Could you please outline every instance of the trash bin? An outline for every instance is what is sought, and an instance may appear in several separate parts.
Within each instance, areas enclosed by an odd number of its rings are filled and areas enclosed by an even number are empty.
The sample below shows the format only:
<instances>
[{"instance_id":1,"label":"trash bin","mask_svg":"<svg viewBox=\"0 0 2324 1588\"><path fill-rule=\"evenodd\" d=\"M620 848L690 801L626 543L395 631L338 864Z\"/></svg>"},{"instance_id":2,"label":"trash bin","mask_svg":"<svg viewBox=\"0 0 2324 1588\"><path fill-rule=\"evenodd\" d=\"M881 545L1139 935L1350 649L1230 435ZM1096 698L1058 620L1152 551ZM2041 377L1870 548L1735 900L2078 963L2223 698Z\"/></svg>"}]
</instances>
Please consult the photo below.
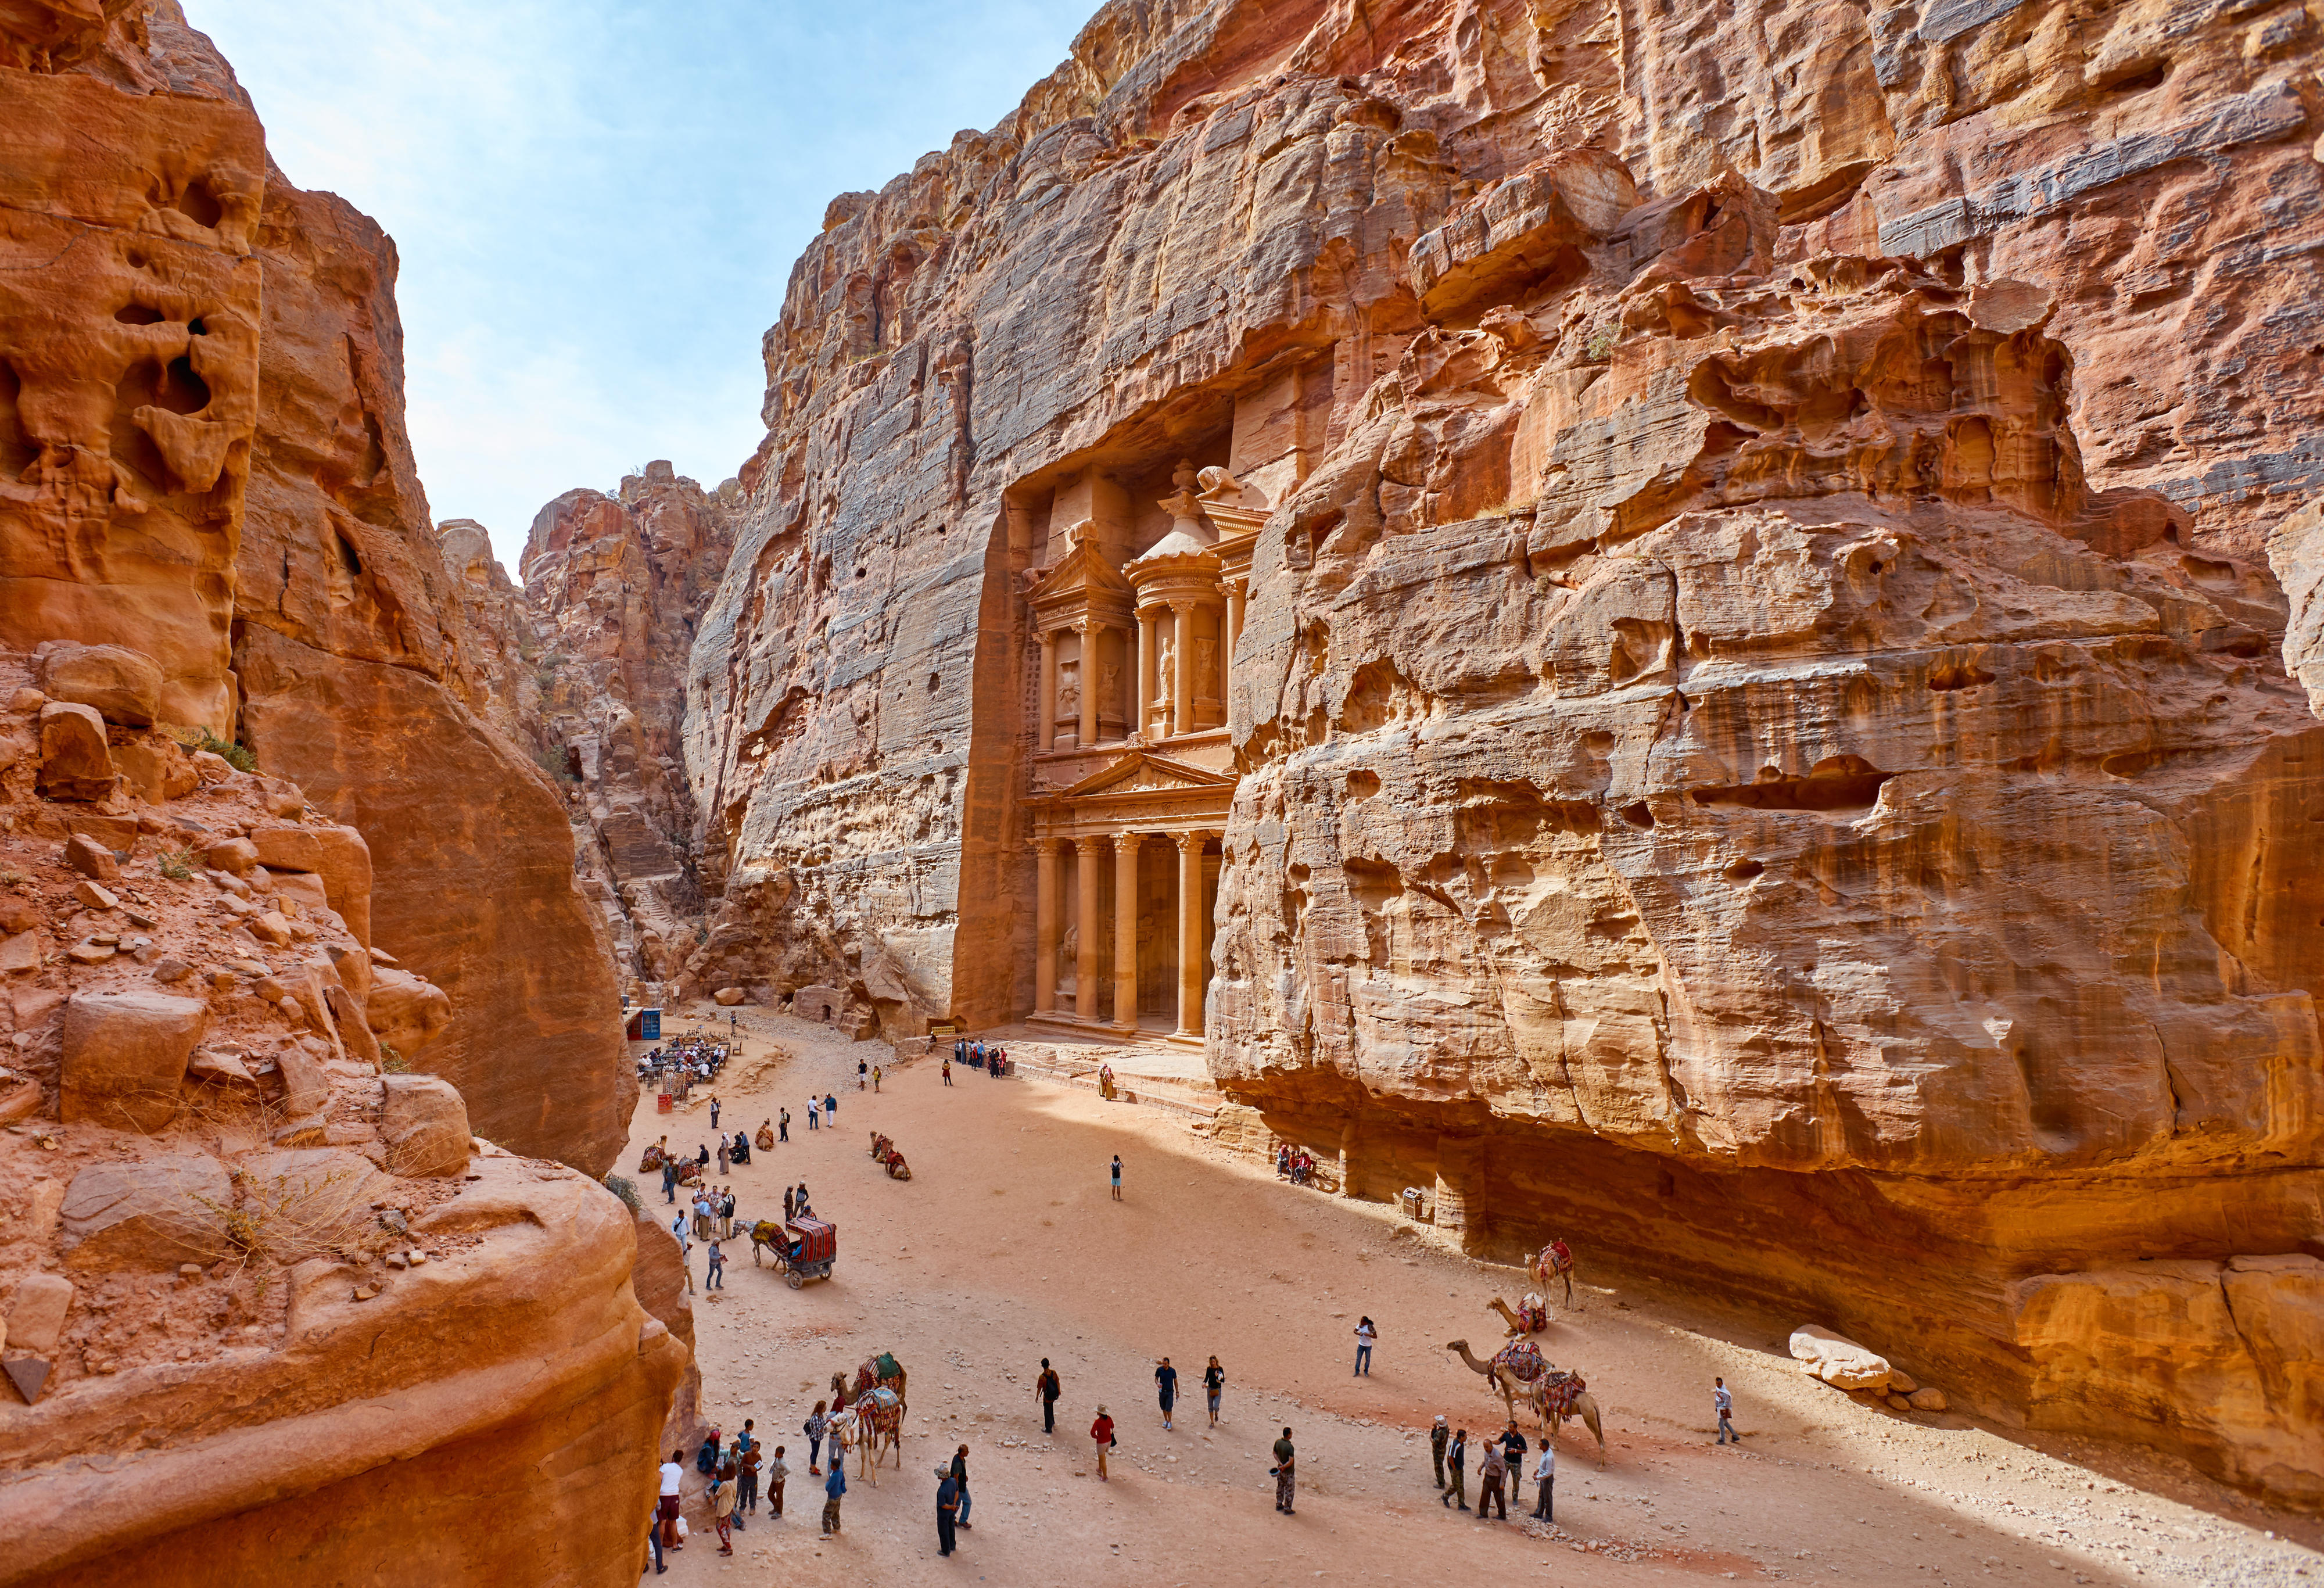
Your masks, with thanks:
<instances>
[{"instance_id":1,"label":"trash bin","mask_svg":"<svg viewBox=\"0 0 2324 1588\"><path fill-rule=\"evenodd\" d=\"M1401 1194L1400 1200L1404 1215L1414 1222L1423 1222L1425 1215L1425 1193L1419 1187L1406 1187Z\"/></svg>"}]
</instances>

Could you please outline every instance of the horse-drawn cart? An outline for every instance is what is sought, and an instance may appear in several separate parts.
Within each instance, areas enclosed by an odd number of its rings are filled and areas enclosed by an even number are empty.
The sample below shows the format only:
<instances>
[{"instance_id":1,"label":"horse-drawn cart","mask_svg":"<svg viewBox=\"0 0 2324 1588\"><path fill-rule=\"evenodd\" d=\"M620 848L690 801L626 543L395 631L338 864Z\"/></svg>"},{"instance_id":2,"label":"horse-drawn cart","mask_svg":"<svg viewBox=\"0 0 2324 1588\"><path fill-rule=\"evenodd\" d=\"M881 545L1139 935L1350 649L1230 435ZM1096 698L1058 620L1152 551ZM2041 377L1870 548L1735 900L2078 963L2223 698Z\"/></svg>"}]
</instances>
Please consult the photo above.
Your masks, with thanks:
<instances>
[{"instance_id":1,"label":"horse-drawn cart","mask_svg":"<svg viewBox=\"0 0 2324 1588\"><path fill-rule=\"evenodd\" d=\"M803 1215L794 1218L788 1225L773 1221L761 1221L752 1229L754 1266L762 1248L773 1251L777 1265L791 1288L799 1289L808 1279L830 1279L836 1255L836 1226L816 1218Z\"/></svg>"}]
</instances>

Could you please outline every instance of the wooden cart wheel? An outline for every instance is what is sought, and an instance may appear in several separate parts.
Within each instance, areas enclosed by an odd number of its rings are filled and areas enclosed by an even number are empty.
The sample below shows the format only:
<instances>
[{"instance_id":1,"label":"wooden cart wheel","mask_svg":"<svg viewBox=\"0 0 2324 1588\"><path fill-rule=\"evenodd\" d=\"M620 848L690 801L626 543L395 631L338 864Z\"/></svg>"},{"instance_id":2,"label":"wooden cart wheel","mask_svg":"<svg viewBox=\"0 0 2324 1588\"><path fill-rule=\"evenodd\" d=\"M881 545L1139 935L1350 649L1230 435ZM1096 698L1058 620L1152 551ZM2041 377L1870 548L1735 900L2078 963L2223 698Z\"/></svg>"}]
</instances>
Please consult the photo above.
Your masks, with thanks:
<instances>
[{"instance_id":1,"label":"wooden cart wheel","mask_svg":"<svg viewBox=\"0 0 2324 1588\"><path fill-rule=\"evenodd\" d=\"M788 1273L786 1277L788 1287L796 1290L803 1287L803 1277L798 1271L794 1270Z\"/></svg>"}]
</instances>

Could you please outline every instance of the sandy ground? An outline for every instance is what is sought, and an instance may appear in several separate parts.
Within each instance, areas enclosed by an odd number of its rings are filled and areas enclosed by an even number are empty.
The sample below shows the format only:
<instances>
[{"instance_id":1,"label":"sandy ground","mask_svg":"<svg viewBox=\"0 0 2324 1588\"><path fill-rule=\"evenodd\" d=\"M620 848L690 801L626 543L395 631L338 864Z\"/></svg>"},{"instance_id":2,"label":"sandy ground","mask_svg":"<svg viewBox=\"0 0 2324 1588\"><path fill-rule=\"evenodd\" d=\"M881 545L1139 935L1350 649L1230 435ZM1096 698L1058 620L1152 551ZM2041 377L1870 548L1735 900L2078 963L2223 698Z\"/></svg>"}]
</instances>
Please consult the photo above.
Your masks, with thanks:
<instances>
[{"instance_id":1,"label":"sandy ground","mask_svg":"<svg viewBox=\"0 0 2324 1588\"><path fill-rule=\"evenodd\" d=\"M791 1140L732 1175L743 1214L779 1214L781 1186L802 1180L841 1233L835 1277L798 1290L730 1252L727 1291L696 1297L706 1415L731 1434L747 1416L792 1462L786 1519L754 1518L725 1559L706 1530L670 1559L667 1583L1152 1584L1528 1581L1583 1584L1740 1580L1847 1583L2324 1583L2314 1520L2265 1514L2180 1471L2081 1464L1954 1417L1904 1417L1867 1408L1798 1373L1775 1319L1720 1318L1637 1288L1591 1288L1538 1340L1553 1362L1582 1370L1606 1415L1606 1461L1578 1424L1561 1436L1554 1529L1530 1522L1531 1482L1504 1525L1440 1506L1424 1436L1437 1412L1476 1433L1502 1425L1499 1399L1443 1346L1462 1336L1486 1357L1504 1335L1485 1300L1521 1290L1517 1274L1434 1249L1381 1205L1344 1203L1279 1184L1266 1165L1214 1149L1174 1112L1105 1103L1084 1090L961 1069L946 1089L931 1058L893 1074L878 1095L855 1092L853 1063L890 1050L754 1010L743 1013L743 1054L718 1088L729 1130L791 1108ZM911 1372L903 1463L867 1482L852 1467L841 1535L820 1538L821 1482L806 1478L799 1426L830 1376L887 1349ZM936 1554L933 1466L967 1444L974 1513L953 1558ZM641 1107L627 1162L656 1135L715 1143L705 1093L674 1118ZM1296 1516L1276 1513L1267 1447L1286 1424L1299 1449ZM1120 1425L1111 1481L1097 1481L1085 1431L1102 1401ZM1046 1438L1031 1386L1046 1354L1064 1378L1056 1438ZM1183 1373L1176 1431L1162 1429L1151 1373L1165 1353ZM1712 1444L1712 1375L1734 1388L1740 1447ZM1197 1380L1213 1353L1228 1373L1222 1426L1207 1428ZM873 1128L896 1139L916 1177L891 1182L866 1153ZM1381 1333L1372 1377L1352 1377L1352 1329L1367 1313ZM835 1131L805 1131L805 1101L829 1089L841 1098ZM1105 1168L1116 1151L1126 1163L1124 1202L1111 1201Z\"/></svg>"}]
</instances>

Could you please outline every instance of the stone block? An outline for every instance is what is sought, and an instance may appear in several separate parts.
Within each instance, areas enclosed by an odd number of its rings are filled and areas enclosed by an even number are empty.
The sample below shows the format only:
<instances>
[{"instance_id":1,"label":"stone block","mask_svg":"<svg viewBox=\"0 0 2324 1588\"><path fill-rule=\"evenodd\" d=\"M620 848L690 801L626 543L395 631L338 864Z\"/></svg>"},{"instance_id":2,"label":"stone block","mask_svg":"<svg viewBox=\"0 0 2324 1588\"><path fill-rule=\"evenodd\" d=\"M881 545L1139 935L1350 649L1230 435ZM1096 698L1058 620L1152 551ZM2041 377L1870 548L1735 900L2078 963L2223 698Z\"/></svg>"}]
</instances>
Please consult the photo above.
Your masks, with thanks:
<instances>
[{"instance_id":1,"label":"stone block","mask_svg":"<svg viewBox=\"0 0 2324 1588\"><path fill-rule=\"evenodd\" d=\"M174 1153L136 1161L96 1164L78 1172L67 1189L60 1211L61 1241L68 1265L77 1269L173 1269L183 1261L208 1262L226 1254L225 1212L232 1207L235 1195L225 1167L216 1159L202 1153Z\"/></svg>"},{"instance_id":2,"label":"stone block","mask_svg":"<svg viewBox=\"0 0 2324 1588\"><path fill-rule=\"evenodd\" d=\"M1847 1390L1885 1390L1891 1381L1892 1371L1886 1359L1859 1343L1816 1325L1796 1327L1790 1335L1789 1351L1807 1372L1827 1383Z\"/></svg>"},{"instance_id":3,"label":"stone block","mask_svg":"<svg viewBox=\"0 0 2324 1588\"><path fill-rule=\"evenodd\" d=\"M248 877L260 862L257 846L250 839L238 837L221 840L210 845L204 852L205 862L210 867L236 877Z\"/></svg>"},{"instance_id":4,"label":"stone block","mask_svg":"<svg viewBox=\"0 0 2324 1588\"><path fill-rule=\"evenodd\" d=\"M61 1275L32 1272L18 1282L9 1298L5 1325L7 1344L14 1349L47 1353L56 1346L76 1291L72 1280Z\"/></svg>"},{"instance_id":5,"label":"stone block","mask_svg":"<svg viewBox=\"0 0 2324 1588\"><path fill-rule=\"evenodd\" d=\"M82 876L103 883L111 883L119 881L119 868L114 854L105 845L84 834L75 834L67 840L64 854L65 863L69 869Z\"/></svg>"},{"instance_id":6,"label":"stone block","mask_svg":"<svg viewBox=\"0 0 2324 1588\"><path fill-rule=\"evenodd\" d=\"M192 1050L207 1024L208 1009L202 1001L149 992L76 993L67 1001L63 1028L60 1113L65 1122L86 1121L118 1128L157 1130L171 1119Z\"/></svg>"},{"instance_id":7,"label":"stone block","mask_svg":"<svg viewBox=\"0 0 2324 1588\"><path fill-rule=\"evenodd\" d=\"M465 1103L455 1086L433 1076L392 1074L382 1077L385 1090L379 1131L387 1146L389 1166L401 1176L443 1177L466 1173L473 1139Z\"/></svg>"},{"instance_id":8,"label":"stone block","mask_svg":"<svg viewBox=\"0 0 2324 1588\"><path fill-rule=\"evenodd\" d=\"M41 768L38 778L39 790L53 799L100 800L112 791L115 775L106 741L103 716L91 706L52 701L41 710Z\"/></svg>"},{"instance_id":9,"label":"stone block","mask_svg":"<svg viewBox=\"0 0 2324 1588\"><path fill-rule=\"evenodd\" d=\"M54 641L41 645L34 657L41 688L51 700L90 707L110 721L140 727L154 722L163 681L159 667L144 654L122 646Z\"/></svg>"},{"instance_id":10,"label":"stone block","mask_svg":"<svg viewBox=\"0 0 2324 1588\"><path fill-rule=\"evenodd\" d=\"M422 1050L440 1034L452 1019L449 997L440 989L407 972L384 966L374 966L373 988L365 1002L370 1027L383 1047L393 1047L406 1059Z\"/></svg>"}]
</instances>

